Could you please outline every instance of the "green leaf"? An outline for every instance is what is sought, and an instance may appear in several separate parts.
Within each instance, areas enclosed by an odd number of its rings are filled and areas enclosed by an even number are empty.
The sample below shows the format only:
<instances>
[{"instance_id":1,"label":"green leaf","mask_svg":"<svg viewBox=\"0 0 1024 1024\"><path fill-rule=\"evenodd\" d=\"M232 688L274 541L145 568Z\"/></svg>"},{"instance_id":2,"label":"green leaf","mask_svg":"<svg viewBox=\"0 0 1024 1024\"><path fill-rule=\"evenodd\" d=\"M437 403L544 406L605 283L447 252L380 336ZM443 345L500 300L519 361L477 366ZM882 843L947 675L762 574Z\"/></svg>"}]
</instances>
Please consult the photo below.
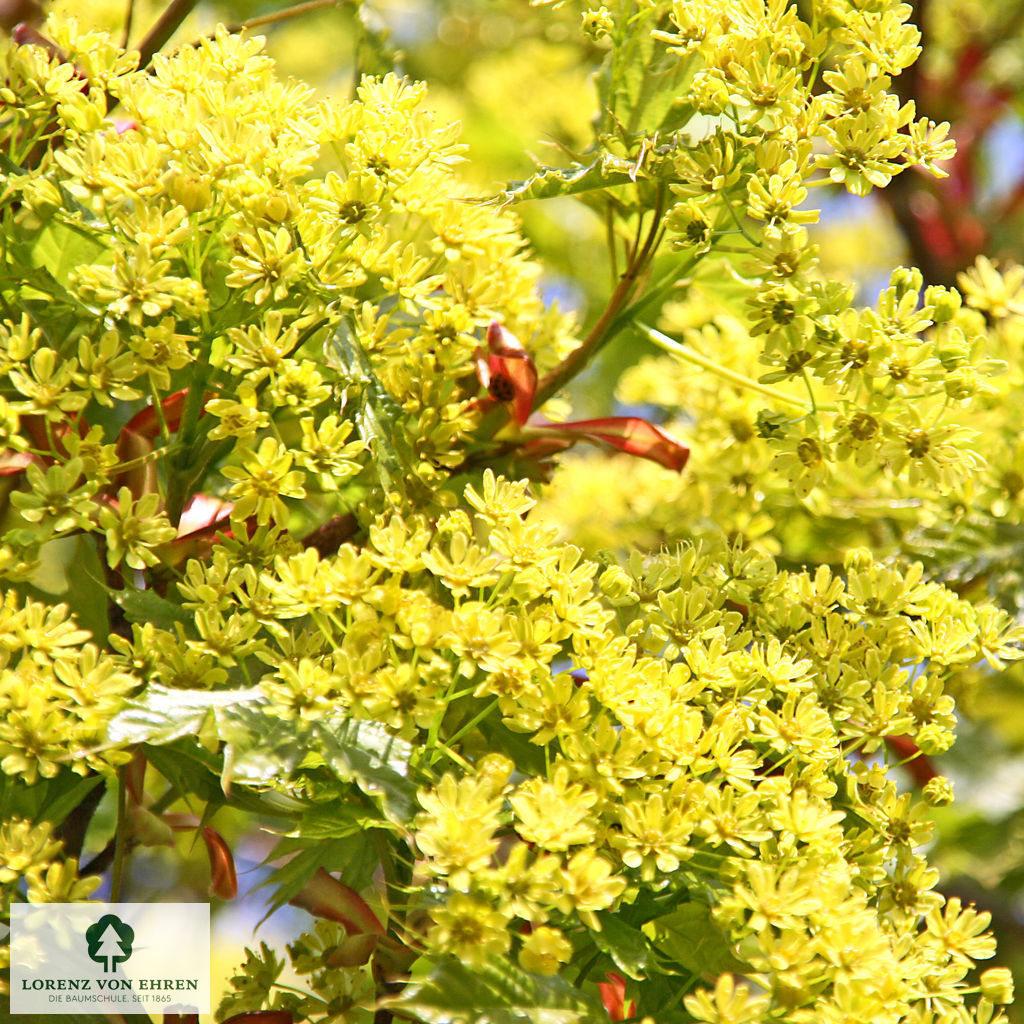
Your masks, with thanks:
<instances>
[{"instance_id":1,"label":"green leaf","mask_svg":"<svg viewBox=\"0 0 1024 1024\"><path fill-rule=\"evenodd\" d=\"M526 180L512 183L500 194L489 201L497 201L502 205L531 200L576 195L586 192L632 183L636 175L635 164L607 152L603 152L588 164L576 163L566 168L546 167Z\"/></svg>"},{"instance_id":2,"label":"green leaf","mask_svg":"<svg viewBox=\"0 0 1024 1024\"><path fill-rule=\"evenodd\" d=\"M672 913L653 919L642 926L642 930L658 951L693 973L698 974L745 970L745 965L736 958L726 937L712 918L710 908L704 904L691 902L681 905Z\"/></svg>"},{"instance_id":3,"label":"green leaf","mask_svg":"<svg viewBox=\"0 0 1024 1024\"><path fill-rule=\"evenodd\" d=\"M284 863L274 869L262 884L275 890L270 912L290 901L309 881L319 868L338 873L341 881L356 891L364 890L371 884L374 872L379 866L378 852L374 844L360 834L330 839L284 838L274 848L265 863L287 859Z\"/></svg>"},{"instance_id":4,"label":"green leaf","mask_svg":"<svg viewBox=\"0 0 1024 1024\"><path fill-rule=\"evenodd\" d=\"M49 220L35 233L29 253L31 265L46 269L65 290L69 283L71 272L81 266L100 262L100 258L106 254L109 263L109 251L107 243L90 230L77 222L63 222L54 218Z\"/></svg>"},{"instance_id":5,"label":"green leaf","mask_svg":"<svg viewBox=\"0 0 1024 1024\"><path fill-rule=\"evenodd\" d=\"M505 961L474 967L447 958L437 966L426 980L410 984L400 996L383 1004L388 1008L414 1015L425 1024L451 1024L455 1021L471 1024L520 1024L525 1021L543 1024L571 1024L607 1020L607 1015L597 994L577 990L560 977L545 978L527 972Z\"/></svg>"},{"instance_id":6,"label":"green leaf","mask_svg":"<svg viewBox=\"0 0 1024 1024\"><path fill-rule=\"evenodd\" d=\"M194 795L199 801L217 806L223 804L226 799L219 783L220 761L218 756L198 745L194 739L187 737L170 744L157 746L147 745L143 748L148 763L183 797Z\"/></svg>"},{"instance_id":7,"label":"green leaf","mask_svg":"<svg viewBox=\"0 0 1024 1024\"><path fill-rule=\"evenodd\" d=\"M85 533L74 536L58 538L41 546L39 567L27 581L11 583L11 589L24 596L48 604L56 603L54 598L68 605L80 627L88 630L98 642L104 643L110 631L108 611L109 605L109 592L104 582L104 569L96 552L95 539Z\"/></svg>"},{"instance_id":8,"label":"green leaf","mask_svg":"<svg viewBox=\"0 0 1024 1024\"><path fill-rule=\"evenodd\" d=\"M607 954L621 970L631 978L642 979L645 975L651 952L650 945L643 932L621 920L620 915L605 913L597 915L602 927L600 931L591 931L591 937L598 949Z\"/></svg>"},{"instance_id":9,"label":"green leaf","mask_svg":"<svg viewBox=\"0 0 1024 1024\"><path fill-rule=\"evenodd\" d=\"M127 621L131 623L151 623L157 628L170 631L176 622L188 622L189 615L178 605L158 595L151 590L142 590L126 589L112 592L113 600L122 610Z\"/></svg>"},{"instance_id":10,"label":"green leaf","mask_svg":"<svg viewBox=\"0 0 1024 1024\"><path fill-rule=\"evenodd\" d=\"M10 777L4 780L5 784L0 790L0 820L10 820L16 817L36 822L45 820L59 825L80 804L90 791L105 781L102 775L81 776L67 768L62 768L53 778L39 781L30 786L24 785L20 780Z\"/></svg>"},{"instance_id":11,"label":"green leaf","mask_svg":"<svg viewBox=\"0 0 1024 1024\"><path fill-rule=\"evenodd\" d=\"M354 381L362 385L363 394L355 416L356 427L361 438L369 447L381 484L385 491L396 489L404 495L406 481L412 475L410 469L400 454L394 442L396 432L395 425L401 415L401 409L385 388L374 371L370 360L359 339L343 322L334 335L334 347L344 367Z\"/></svg>"},{"instance_id":12,"label":"green leaf","mask_svg":"<svg viewBox=\"0 0 1024 1024\"><path fill-rule=\"evenodd\" d=\"M156 746L145 745L144 750L149 764L157 771L184 797L195 796L198 800L215 807L228 802L220 783L223 769L221 758L202 747L190 736L168 745ZM241 810L264 815L294 819L303 809L305 805L283 793L272 790L258 792L243 786L234 786L230 798L232 806Z\"/></svg>"},{"instance_id":13,"label":"green leaf","mask_svg":"<svg viewBox=\"0 0 1024 1024\"><path fill-rule=\"evenodd\" d=\"M621 27L621 37L609 51L597 77L598 99L603 113L598 126L598 135L617 135L629 145L642 136L665 135L683 128L695 114L695 108L685 99L694 69L693 62L668 51L668 46L650 35L659 12L652 8L635 11L628 24Z\"/></svg>"},{"instance_id":14,"label":"green leaf","mask_svg":"<svg viewBox=\"0 0 1024 1024\"><path fill-rule=\"evenodd\" d=\"M104 569L97 554L95 539L86 534L58 538L43 545L39 553L40 565L27 582L34 593L58 598L67 604L81 627L87 629L102 643L109 633L108 594L104 579Z\"/></svg>"},{"instance_id":15,"label":"green leaf","mask_svg":"<svg viewBox=\"0 0 1024 1024\"><path fill-rule=\"evenodd\" d=\"M268 712L267 704L262 703L243 703L232 706L219 708L215 711L218 734L225 742L222 782L226 787L235 782L253 785L271 784L278 780L290 777L307 752L308 742L305 729L297 727L295 723Z\"/></svg>"},{"instance_id":16,"label":"green leaf","mask_svg":"<svg viewBox=\"0 0 1024 1024\"><path fill-rule=\"evenodd\" d=\"M259 690L234 690L218 691L196 690L175 690L152 682L140 697L126 705L108 725L108 736L113 743L167 743L184 736L199 734L209 715L233 709L246 702L257 702L266 699Z\"/></svg>"},{"instance_id":17,"label":"green leaf","mask_svg":"<svg viewBox=\"0 0 1024 1024\"><path fill-rule=\"evenodd\" d=\"M307 840L341 838L366 832L371 829L381 827L385 824L379 813L372 808L353 804L337 800L303 813L295 834Z\"/></svg>"},{"instance_id":18,"label":"green leaf","mask_svg":"<svg viewBox=\"0 0 1024 1024\"><path fill-rule=\"evenodd\" d=\"M393 736L387 729L375 722L344 719L333 723L327 722L314 723L312 731L312 741L315 748L324 758L327 765L343 781L353 781L365 794L380 800L385 814L397 824L409 824L416 811L416 785L408 775L412 748L408 743Z\"/></svg>"}]
</instances>

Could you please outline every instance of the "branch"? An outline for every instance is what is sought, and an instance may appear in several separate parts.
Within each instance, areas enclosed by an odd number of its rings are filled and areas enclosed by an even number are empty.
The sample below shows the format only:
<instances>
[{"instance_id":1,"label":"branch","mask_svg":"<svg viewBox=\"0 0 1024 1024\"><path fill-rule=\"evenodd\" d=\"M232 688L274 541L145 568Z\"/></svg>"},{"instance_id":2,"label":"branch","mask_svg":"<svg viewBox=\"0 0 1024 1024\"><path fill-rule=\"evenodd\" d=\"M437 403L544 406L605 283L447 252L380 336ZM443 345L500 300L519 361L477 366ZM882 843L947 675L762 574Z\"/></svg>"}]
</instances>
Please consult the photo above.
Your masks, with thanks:
<instances>
[{"instance_id":1,"label":"branch","mask_svg":"<svg viewBox=\"0 0 1024 1024\"><path fill-rule=\"evenodd\" d=\"M161 16L140 43L139 50L140 55L139 70L147 67L155 54L164 46L192 11L198 4L200 0L171 0Z\"/></svg>"},{"instance_id":2,"label":"branch","mask_svg":"<svg viewBox=\"0 0 1024 1024\"><path fill-rule=\"evenodd\" d=\"M612 327L620 310L628 301L641 275L646 268L661 237L661 218L663 207L663 190L659 189L658 197L654 212L654 218L645 240L625 271L602 314L584 341L539 382L533 407L538 408L580 372L592 357L613 335Z\"/></svg>"},{"instance_id":3,"label":"branch","mask_svg":"<svg viewBox=\"0 0 1024 1024\"><path fill-rule=\"evenodd\" d=\"M229 32L234 33L260 26L279 22L324 8L342 6L347 0L306 0L306 1L280 11L252 18L237 25L229 26Z\"/></svg>"}]
</instances>

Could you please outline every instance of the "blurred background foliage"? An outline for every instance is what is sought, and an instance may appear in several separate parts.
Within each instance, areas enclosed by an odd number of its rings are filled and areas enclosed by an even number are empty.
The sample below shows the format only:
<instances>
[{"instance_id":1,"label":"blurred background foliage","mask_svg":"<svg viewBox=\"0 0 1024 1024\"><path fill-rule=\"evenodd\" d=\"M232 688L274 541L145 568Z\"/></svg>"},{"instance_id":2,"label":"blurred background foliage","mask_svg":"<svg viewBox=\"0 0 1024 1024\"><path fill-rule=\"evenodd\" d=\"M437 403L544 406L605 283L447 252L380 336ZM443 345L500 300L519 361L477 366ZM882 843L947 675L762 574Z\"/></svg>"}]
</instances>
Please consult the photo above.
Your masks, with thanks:
<instances>
[{"instance_id":1,"label":"blurred background foliage","mask_svg":"<svg viewBox=\"0 0 1024 1024\"><path fill-rule=\"evenodd\" d=\"M530 17L528 0L382 0L324 5L275 22L290 4L255 0L199 3L168 45L190 41L220 22L235 26L255 20L283 74L301 77L327 95L348 96L361 75L395 70L429 83L431 105L463 125L468 176L485 198L530 175L535 163L557 166L588 146L596 100L592 73L603 57L597 44L579 32L575 7L557 9L541 20ZM925 283L952 286L981 253L1002 264L1024 262L1024 3L1017 0L915 0L912 20L923 33L923 57L896 83L902 99L915 101L919 115L950 122L959 151L944 179L909 172L863 199L838 190L822 202L822 223L809 227L824 276L848 281L858 289L858 301L873 302L897 264L920 267ZM1000 946L999 961L1013 967L1019 986L1024 983L1024 663L998 674L986 669L969 707L961 707L961 740L935 764L956 783L957 802L935 812L939 825L931 856L944 872L943 890L991 911ZM603 491L607 478L590 470L605 455L574 456L549 485L545 508L561 520L574 542L594 553L604 547L651 548L672 537L673 506L663 487L646 487L642 478L661 469L632 459L618 496ZM600 312L613 282L601 216L578 201L561 199L520 205L526 235L546 268L545 295L576 314L584 331ZM1018 615L1024 610L1024 530L974 519L967 505L947 522L934 523L916 537L917 553L931 571L963 593L989 593ZM855 520L791 501L788 515L748 523L748 540L772 532L772 547L781 564L840 560L844 549L861 542L883 551L902 532L897 515L890 524L892 536L864 535ZM639 335L623 333L573 385L572 402L578 416L608 415L631 406L637 376L622 373L655 351ZM157 0L57 0L52 6L98 28L120 32L131 9L130 43L137 45L166 6ZM726 273L681 281L662 312L661 327L700 325L703 308L729 302ZM686 473L674 485L681 492L690 486ZM1024 1022L1020 1003L1010 1017Z\"/></svg>"}]
</instances>

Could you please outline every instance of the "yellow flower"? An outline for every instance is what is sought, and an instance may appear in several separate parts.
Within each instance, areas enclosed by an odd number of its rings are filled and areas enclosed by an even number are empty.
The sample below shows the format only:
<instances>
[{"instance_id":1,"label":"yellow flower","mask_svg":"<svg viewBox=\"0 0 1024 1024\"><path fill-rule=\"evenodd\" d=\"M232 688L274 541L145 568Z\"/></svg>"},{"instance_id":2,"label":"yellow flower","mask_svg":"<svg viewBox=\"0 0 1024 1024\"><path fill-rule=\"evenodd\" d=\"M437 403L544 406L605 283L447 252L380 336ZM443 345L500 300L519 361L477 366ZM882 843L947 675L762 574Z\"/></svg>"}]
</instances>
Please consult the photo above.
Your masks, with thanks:
<instances>
[{"instance_id":1,"label":"yellow flower","mask_svg":"<svg viewBox=\"0 0 1024 1024\"><path fill-rule=\"evenodd\" d=\"M532 930L523 941L518 957L520 965L525 969L544 976L554 976L558 971L560 965L568 962L572 953L572 946L559 929L541 926Z\"/></svg>"},{"instance_id":2,"label":"yellow flower","mask_svg":"<svg viewBox=\"0 0 1024 1024\"><path fill-rule=\"evenodd\" d=\"M415 837L417 846L430 860L430 869L435 873L448 876L449 885L457 889L468 889L474 874L489 864L498 846L498 841L494 836L500 824L501 795L493 795L489 787L472 778L458 779L447 773L433 792L421 792L417 797L424 810L417 819Z\"/></svg>"},{"instance_id":3,"label":"yellow flower","mask_svg":"<svg viewBox=\"0 0 1024 1024\"><path fill-rule=\"evenodd\" d=\"M453 954L466 963L476 966L483 965L489 959L505 953L511 945L508 917L477 897L460 893L451 895L444 906L432 910L431 915L434 922L427 935L429 945L438 951Z\"/></svg>"},{"instance_id":4,"label":"yellow flower","mask_svg":"<svg viewBox=\"0 0 1024 1024\"><path fill-rule=\"evenodd\" d=\"M518 787L509 799L516 817L515 831L526 841L550 851L563 851L572 846L593 842L596 834L591 814L599 796L577 783L570 784L568 767L560 765L555 769L550 781L534 778Z\"/></svg>"}]
</instances>

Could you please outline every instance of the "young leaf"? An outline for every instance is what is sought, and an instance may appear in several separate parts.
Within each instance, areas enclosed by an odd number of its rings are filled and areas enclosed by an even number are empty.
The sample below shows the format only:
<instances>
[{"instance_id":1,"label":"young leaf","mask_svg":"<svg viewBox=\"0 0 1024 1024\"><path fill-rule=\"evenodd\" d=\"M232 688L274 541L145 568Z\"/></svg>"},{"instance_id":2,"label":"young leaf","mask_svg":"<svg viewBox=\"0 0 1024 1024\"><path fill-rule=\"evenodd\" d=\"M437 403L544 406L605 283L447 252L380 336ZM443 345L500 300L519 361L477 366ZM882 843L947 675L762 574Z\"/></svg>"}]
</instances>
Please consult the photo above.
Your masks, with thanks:
<instances>
[{"instance_id":1,"label":"young leaf","mask_svg":"<svg viewBox=\"0 0 1024 1024\"><path fill-rule=\"evenodd\" d=\"M425 981L411 984L398 998L384 1002L387 1008L415 1015L426 1024L446 1024L455 1019L471 1024L522 1024L539 1021L549 1024L583 1024L607 1019L601 1001L596 995L576 989L559 977L542 977L525 971L506 961L473 968L452 959L444 959Z\"/></svg>"},{"instance_id":2,"label":"young leaf","mask_svg":"<svg viewBox=\"0 0 1024 1024\"><path fill-rule=\"evenodd\" d=\"M682 904L672 913L653 919L642 926L642 931L659 951L689 970L699 973L709 972L744 971L744 965L735 956L725 936L712 919L710 908L704 904L692 902Z\"/></svg>"}]
</instances>

